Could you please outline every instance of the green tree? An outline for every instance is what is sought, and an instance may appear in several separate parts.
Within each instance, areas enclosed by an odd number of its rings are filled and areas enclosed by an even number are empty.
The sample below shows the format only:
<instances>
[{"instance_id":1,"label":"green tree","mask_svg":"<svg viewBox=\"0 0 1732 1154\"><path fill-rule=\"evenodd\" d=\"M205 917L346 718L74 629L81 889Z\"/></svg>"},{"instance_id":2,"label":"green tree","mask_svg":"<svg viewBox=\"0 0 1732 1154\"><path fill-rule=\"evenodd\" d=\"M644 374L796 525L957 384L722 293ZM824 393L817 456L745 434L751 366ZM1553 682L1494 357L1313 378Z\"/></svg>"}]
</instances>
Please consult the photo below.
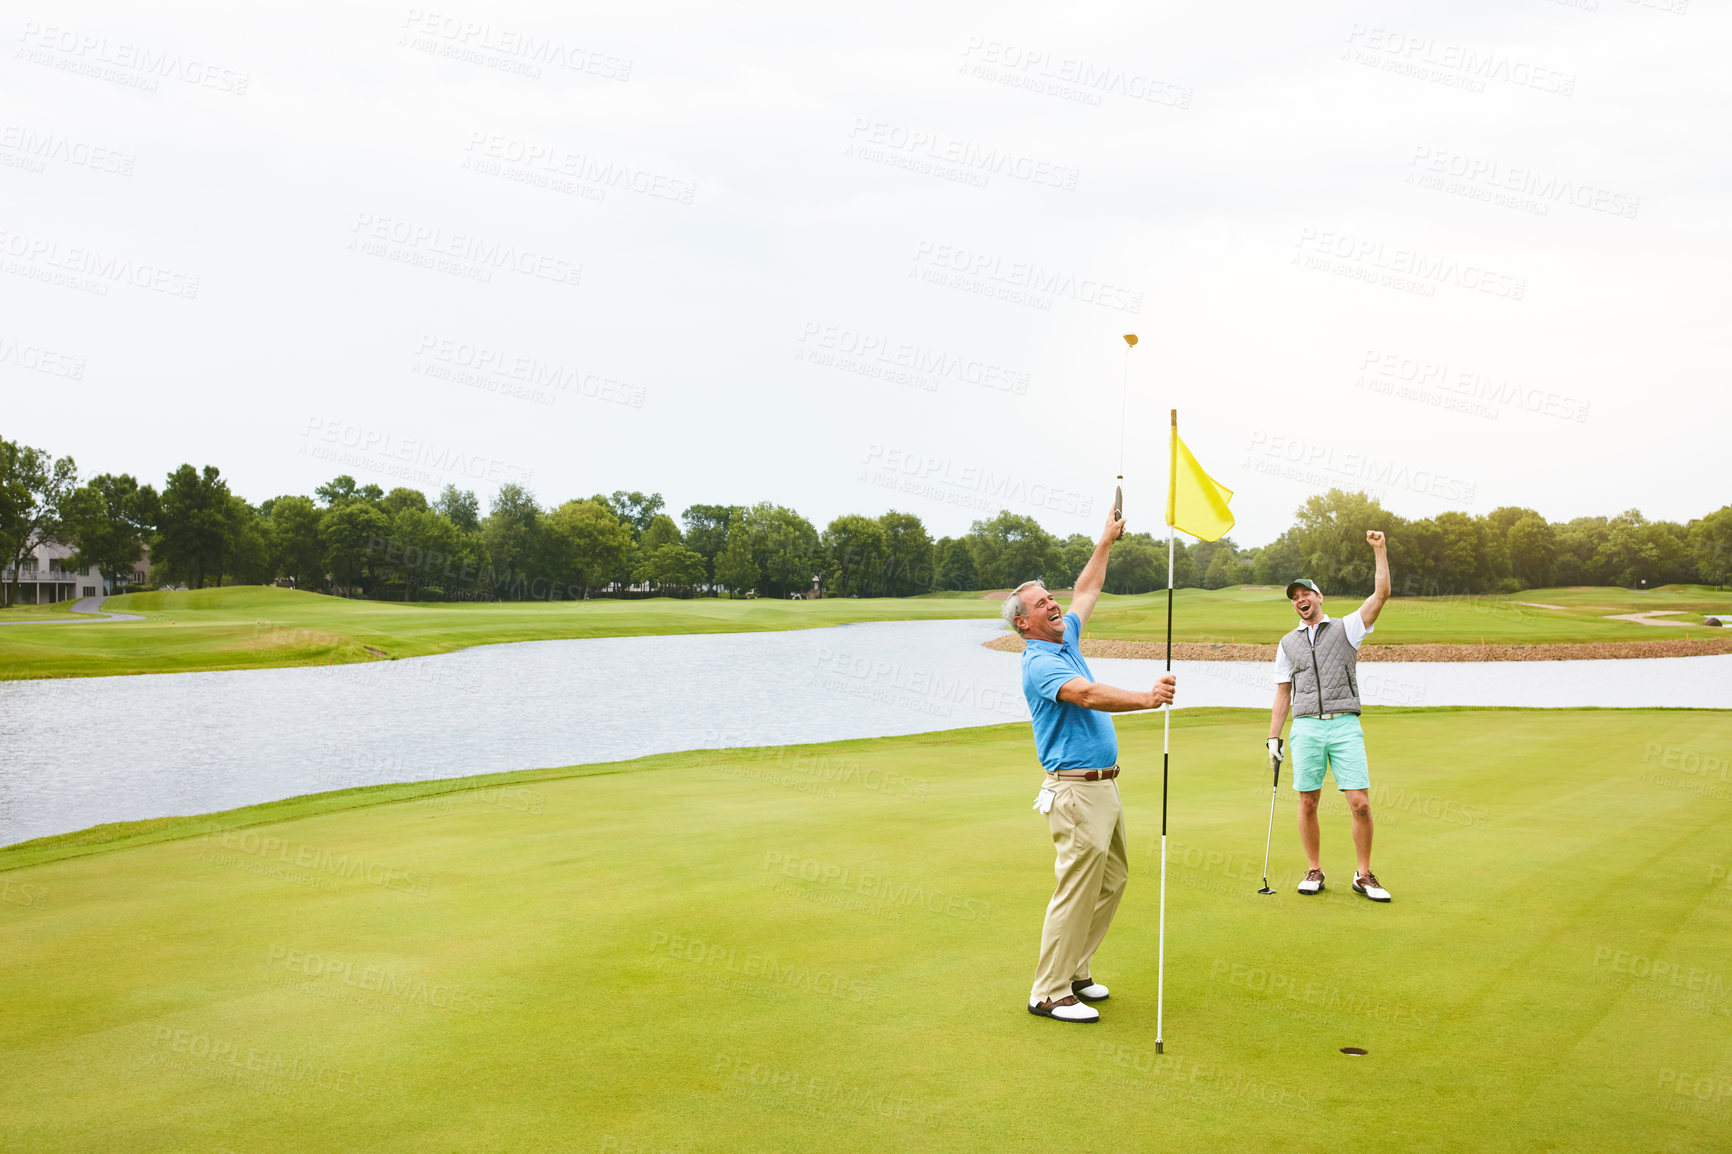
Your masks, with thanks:
<instances>
[{"instance_id":1,"label":"green tree","mask_svg":"<svg viewBox=\"0 0 1732 1154\"><path fill-rule=\"evenodd\" d=\"M501 587L510 599L522 599L528 592L536 570L543 568L546 559L541 510L532 493L517 483L506 483L501 486L494 498L489 515L482 525L483 536L492 565L496 593Z\"/></svg>"},{"instance_id":2,"label":"green tree","mask_svg":"<svg viewBox=\"0 0 1732 1154\"><path fill-rule=\"evenodd\" d=\"M273 549L269 537L269 522L252 506L239 496L230 493L224 517L223 548L220 565L217 570L219 587L225 575L238 584L267 584L276 577L271 565Z\"/></svg>"},{"instance_id":3,"label":"green tree","mask_svg":"<svg viewBox=\"0 0 1732 1154\"><path fill-rule=\"evenodd\" d=\"M879 521L860 515L844 515L833 520L823 532L822 542L825 558L826 590L833 596L873 596L880 593L887 567L888 549L886 533Z\"/></svg>"},{"instance_id":4,"label":"green tree","mask_svg":"<svg viewBox=\"0 0 1732 1154\"><path fill-rule=\"evenodd\" d=\"M324 550L319 534L320 513L311 499L304 496L285 495L274 499L270 504L270 538L273 550L273 566L279 574L289 577L297 589L311 589L322 585Z\"/></svg>"},{"instance_id":5,"label":"green tree","mask_svg":"<svg viewBox=\"0 0 1732 1154\"><path fill-rule=\"evenodd\" d=\"M1530 517L1538 518L1542 523L1545 519L1533 509L1516 506L1500 506L1481 518L1484 529L1481 545L1484 557L1484 570L1488 579L1496 585L1508 585L1511 592L1515 586L1527 584L1515 573L1515 563L1511 548L1511 534L1515 525Z\"/></svg>"},{"instance_id":6,"label":"green tree","mask_svg":"<svg viewBox=\"0 0 1732 1154\"><path fill-rule=\"evenodd\" d=\"M365 500L349 499L340 502L323 513L319 525L319 536L324 549L325 565L346 597L354 597L360 588L369 562L376 558L383 564L383 547L391 531L391 521L383 511Z\"/></svg>"},{"instance_id":7,"label":"green tree","mask_svg":"<svg viewBox=\"0 0 1732 1154\"><path fill-rule=\"evenodd\" d=\"M1120 595L1143 593L1166 588L1166 541L1156 540L1146 533L1126 533L1116 541L1109 556L1103 589L1107 592Z\"/></svg>"},{"instance_id":8,"label":"green tree","mask_svg":"<svg viewBox=\"0 0 1732 1154\"><path fill-rule=\"evenodd\" d=\"M1606 526L1606 534L1596 553L1595 567L1610 583L1630 587L1641 585L1651 588L1667 583L1684 553L1684 544L1665 523L1649 523L1637 509L1630 509L1609 520Z\"/></svg>"},{"instance_id":9,"label":"green tree","mask_svg":"<svg viewBox=\"0 0 1732 1154\"><path fill-rule=\"evenodd\" d=\"M933 586L933 543L922 521L917 515L890 510L877 520L884 532L886 556L884 577L880 584L880 592L884 595L901 597L929 591Z\"/></svg>"},{"instance_id":10,"label":"green tree","mask_svg":"<svg viewBox=\"0 0 1732 1154\"><path fill-rule=\"evenodd\" d=\"M655 514L642 532L638 542L639 547L649 552L668 544L684 544L680 530L672 518L664 514Z\"/></svg>"},{"instance_id":11,"label":"green tree","mask_svg":"<svg viewBox=\"0 0 1732 1154\"><path fill-rule=\"evenodd\" d=\"M663 497L658 493L646 495L637 491L616 490L609 496L597 495L593 500L612 509L618 517L630 527L635 541L648 529L654 518L664 507Z\"/></svg>"},{"instance_id":12,"label":"green tree","mask_svg":"<svg viewBox=\"0 0 1732 1154\"><path fill-rule=\"evenodd\" d=\"M653 590L664 594L672 590L687 590L705 579L705 568L702 556L677 542L668 542L647 550L640 550L641 555L637 571L638 580L649 584Z\"/></svg>"},{"instance_id":13,"label":"green tree","mask_svg":"<svg viewBox=\"0 0 1732 1154\"><path fill-rule=\"evenodd\" d=\"M1092 555L1095 543L1084 534L1074 533L1059 543L1058 569L1053 578L1062 587L1073 587Z\"/></svg>"},{"instance_id":14,"label":"green tree","mask_svg":"<svg viewBox=\"0 0 1732 1154\"><path fill-rule=\"evenodd\" d=\"M981 585L977 578L966 540L945 537L939 540L934 547L934 584L936 588L944 590L970 591L980 589Z\"/></svg>"},{"instance_id":15,"label":"green tree","mask_svg":"<svg viewBox=\"0 0 1732 1154\"><path fill-rule=\"evenodd\" d=\"M428 510L429 504L424 494L415 489L398 486L385 495L380 502L381 508L394 519L398 513L405 509L424 511Z\"/></svg>"},{"instance_id":16,"label":"green tree","mask_svg":"<svg viewBox=\"0 0 1732 1154\"><path fill-rule=\"evenodd\" d=\"M1284 588L1290 580L1303 576L1301 556L1291 528L1258 552L1254 568L1254 583Z\"/></svg>"},{"instance_id":17,"label":"green tree","mask_svg":"<svg viewBox=\"0 0 1732 1154\"><path fill-rule=\"evenodd\" d=\"M1203 581L1203 587L1207 589L1219 589L1228 587L1237 583L1238 566L1235 551L1230 547L1216 549L1209 562Z\"/></svg>"},{"instance_id":18,"label":"green tree","mask_svg":"<svg viewBox=\"0 0 1732 1154\"><path fill-rule=\"evenodd\" d=\"M1688 541L1699 581L1717 586L1732 585L1732 505L1728 505L1704 517L1690 522L1688 529Z\"/></svg>"},{"instance_id":19,"label":"green tree","mask_svg":"<svg viewBox=\"0 0 1732 1154\"><path fill-rule=\"evenodd\" d=\"M626 562L632 550L631 530L610 508L594 502L573 500L561 505L548 516L547 523L553 549L568 582L584 595L607 584Z\"/></svg>"},{"instance_id":20,"label":"green tree","mask_svg":"<svg viewBox=\"0 0 1732 1154\"><path fill-rule=\"evenodd\" d=\"M691 505L680 515L685 527L685 544L704 558L707 580L715 580L715 561L727 543L728 525L733 517L743 511L743 507L720 505Z\"/></svg>"},{"instance_id":21,"label":"green tree","mask_svg":"<svg viewBox=\"0 0 1732 1154\"><path fill-rule=\"evenodd\" d=\"M715 577L718 583L727 588L734 597L756 589L762 577L753 549L743 530L744 510L734 524L743 529L737 533L731 527L728 542L716 559L715 568Z\"/></svg>"},{"instance_id":22,"label":"green tree","mask_svg":"<svg viewBox=\"0 0 1732 1154\"><path fill-rule=\"evenodd\" d=\"M1014 587L1025 581L1038 578L1045 579L1049 573L1056 573L1061 563L1061 555L1057 540L1032 518L1001 510L993 519L974 522L966 540L977 577L986 588Z\"/></svg>"},{"instance_id":23,"label":"green tree","mask_svg":"<svg viewBox=\"0 0 1732 1154\"><path fill-rule=\"evenodd\" d=\"M1432 574L1443 590L1451 594L1484 592L1489 588L1490 580L1484 546L1484 526L1468 514L1458 511L1445 511L1432 520L1437 527L1437 538L1432 557ZM1362 533L1360 544L1364 545Z\"/></svg>"},{"instance_id":24,"label":"green tree","mask_svg":"<svg viewBox=\"0 0 1732 1154\"><path fill-rule=\"evenodd\" d=\"M194 588L203 588L207 573L220 576L233 532L231 494L217 467L206 464L202 472L185 463L168 476L163 492L156 538L152 548L152 565L161 565L167 574Z\"/></svg>"},{"instance_id":25,"label":"green tree","mask_svg":"<svg viewBox=\"0 0 1732 1154\"><path fill-rule=\"evenodd\" d=\"M1325 494L1311 496L1297 511L1293 533L1302 575L1312 578L1328 595L1361 596L1370 593L1375 573L1373 552L1366 543L1365 532L1373 528L1387 532L1392 542L1400 537L1401 521L1365 493L1331 489ZM1392 543L1391 560L1393 566L1396 560Z\"/></svg>"},{"instance_id":26,"label":"green tree","mask_svg":"<svg viewBox=\"0 0 1732 1154\"><path fill-rule=\"evenodd\" d=\"M93 566L117 592L129 581L144 553L146 538L160 513L157 494L150 485L141 486L132 475L101 474L68 495L62 514L62 523L67 542L75 548L70 567L82 570Z\"/></svg>"},{"instance_id":27,"label":"green tree","mask_svg":"<svg viewBox=\"0 0 1732 1154\"><path fill-rule=\"evenodd\" d=\"M364 486L358 486L354 478L346 474L338 476L324 485L316 487L315 494L329 509L354 501L376 504L383 499L384 493L378 485L370 483Z\"/></svg>"},{"instance_id":28,"label":"green tree","mask_svg":"<svg viewBox=\"0 0 1732 1154\"><path fill-rule=\"evenodd\" d=\"M479 503L473 491L458 489L454 484L446 484L433 506L434 510L449 519L461 532L470 533L478 531L480 527Z\"/></svg>"},{"instance_id":29,"label":"green tree","mask_svg":"<svg viewBox=\"0 0 1732 1154\"><path fill-rule=\"evenodd\" d=\"M1557 553L1557 539L1553 528L1537 513L1527 509L1521 517L1508 526L1505 543L1512 576L1526 588L1544 588L1552 583L1553 566Z\"/></svg>"},{"instance_id":30,"label":"green tree","mask_svg":"<svg viewBox=\"0 0 1732 1154\"><path fill-rule=\"evenodd\" d=\"M12 570L13 580L4 597L5 605L13 604L18 593L18 578L24 559L32 554L38 545L54 539L58 535L61 507L77 486L76 466L71 456L57 459L40 450L0 438L0 562Z\"/></svg>"},{"instance_id":31,"label":"green tree","mask_svg":"<svg viewBox=\"0 0 1732 1154\"><path fill-rule=\"evenodd\" d=\"M373 549L375 567L389 573L403 584L403 601L414 600L418 592L441 577L461 551L462 533L450 519L429 509L406 504L391 518L389 535L382 551Z\"/></svg>"},{"instance_id":32,"label":"green tree","mask_svg":"<svg viewBox=\"0 0 1732 1154\"><path fill-rule=\"evenodd\" d=\"M1609 577L1603 572L1602 549L1608 535L1608 519L1602 516L1585 516L1554 527L1557 544L1557 553L1554 563L1554 580L1561 585L1595 585L1608 583Z\"/></svg>"},{"instance_id":33,"label":"green tree","mask_svg":"<svg viewBox=\"0 0 1732 1154\"><path fill-rule=\"evenodd\" d=\"M764 502L744 509L730 525L727 545L717 560L717 580L736 593L755 588L760 595L779 597L808 590L823 561L818 531L794 510Z\"/></svg>"}]
</instances>

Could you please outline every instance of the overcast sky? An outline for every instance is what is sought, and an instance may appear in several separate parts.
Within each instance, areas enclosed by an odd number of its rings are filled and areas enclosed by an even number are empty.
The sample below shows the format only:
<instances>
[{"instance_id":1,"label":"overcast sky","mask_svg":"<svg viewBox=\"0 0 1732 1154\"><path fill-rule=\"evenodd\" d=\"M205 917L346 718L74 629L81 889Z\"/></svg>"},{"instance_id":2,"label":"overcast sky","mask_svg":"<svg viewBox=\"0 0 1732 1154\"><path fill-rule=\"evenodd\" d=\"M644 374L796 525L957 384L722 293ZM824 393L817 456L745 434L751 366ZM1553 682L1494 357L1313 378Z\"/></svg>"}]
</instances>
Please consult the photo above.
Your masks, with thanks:
<instances>
[{"instance_id":1,"label":"overcast sky","mask_svg":"<svg viewBox=\"0 0 1732 1154\"><path fill-rule=\"evenodd\" d=\"M1682 521L1727 503L1729 6L1694 0L1504 0L1472 4L768 5L371 4L257 5L94 4L14 6L0 108L0 434L157 483L179 463L215 464L247 499L307 492L337 473L428 491L523 481L545 505L614 489L660 490L674 514L691 503L780 502L822 525L841 513L917 512L938 537L1007 506L1061 534L1098 531L1119 469L1121 392L1130 352L1124 481L1131 528L1161 532L1169 408L1195 454L1235 495L1240 544L1266 543L1310 492L1359 486L1405 517L1526 504L1555 519L1634 508Z\"/></svg>"}]
</instances>

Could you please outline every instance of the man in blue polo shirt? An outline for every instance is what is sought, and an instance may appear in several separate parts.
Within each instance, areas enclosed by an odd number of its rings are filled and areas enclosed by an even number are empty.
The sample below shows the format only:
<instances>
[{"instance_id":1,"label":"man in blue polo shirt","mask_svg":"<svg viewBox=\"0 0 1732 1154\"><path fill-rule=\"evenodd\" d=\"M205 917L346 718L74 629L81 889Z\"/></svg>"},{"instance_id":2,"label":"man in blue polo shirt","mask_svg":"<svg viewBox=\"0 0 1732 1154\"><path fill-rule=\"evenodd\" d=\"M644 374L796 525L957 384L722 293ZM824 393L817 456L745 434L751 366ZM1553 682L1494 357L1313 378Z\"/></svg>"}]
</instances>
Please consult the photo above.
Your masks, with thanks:
<instances>
[{"instance_id":1,"label":"man in blue polo shirt","mask_svg":"<svg viewBox=\"0 0 1732 1154\"><path fill-rule=\"evenodd\" d=\"M1034 807L1046 815L1056 851L1056 887L1046 913L1035 980L1028 1004L1030 1013L1066 1022L1096 1022L1100 1014L1088 1003L1106 1000L1110 991L1092 979L1090 963L1116 912L1128 875L1125 832L1116 780L1118 774L1116 734L1108 713L1152 709L1173 702L1174 678L1169 673L1149 692L1128 691L1095 682L1079 650L1080 635L1102 591L1109 552L1124 529L1124 520L1111 517L1076 585L1068 614L1039 580L1023 583L1007 598L1002 616L1025 640L1021 681L1031 712L1037 755L1047 775Z\"/></svg>"}]
</instances>

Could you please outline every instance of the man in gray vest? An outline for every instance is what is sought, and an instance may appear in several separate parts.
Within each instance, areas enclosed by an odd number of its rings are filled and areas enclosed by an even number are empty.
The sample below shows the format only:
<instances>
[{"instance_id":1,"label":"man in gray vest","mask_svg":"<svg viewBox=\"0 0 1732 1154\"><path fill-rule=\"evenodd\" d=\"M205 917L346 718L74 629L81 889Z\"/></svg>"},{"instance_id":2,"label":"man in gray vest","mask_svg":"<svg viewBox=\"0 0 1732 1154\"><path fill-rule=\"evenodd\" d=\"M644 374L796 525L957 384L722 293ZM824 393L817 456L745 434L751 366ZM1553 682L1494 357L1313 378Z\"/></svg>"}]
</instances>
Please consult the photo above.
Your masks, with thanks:
<instances>
[{"instance_id":1,"label":"man in gray vest","mask_svg":"<svg viewBox=\"0 0 1732 1154\"><path fill-rule=\"evenodd\" d=\"M1324 888L1317 809L1326 767L1349 805L1358 864L1352 889L1374 901L1387 902L1391 896L1372 873L1370 862L1373 827L1368 795L1370 782L1360 718L1361 707L1356 670L1356 651L1370 632L1392 590L1384 533L1373 530L1365 534L1375 554L1375 589L1354 614L1337 621L1322 611L1322 593L1310 579L1295 579L1285 590L1301 623L1280 641L1275 665L1276 691L1267 747L1272 768L1277 771L1285 753L1280 732L1292 712L1291 747L1294 789L1299 793L1298 826L1310 868L1297 887L1300 894L1315 895Z\"/></svg>"}]
</instances>

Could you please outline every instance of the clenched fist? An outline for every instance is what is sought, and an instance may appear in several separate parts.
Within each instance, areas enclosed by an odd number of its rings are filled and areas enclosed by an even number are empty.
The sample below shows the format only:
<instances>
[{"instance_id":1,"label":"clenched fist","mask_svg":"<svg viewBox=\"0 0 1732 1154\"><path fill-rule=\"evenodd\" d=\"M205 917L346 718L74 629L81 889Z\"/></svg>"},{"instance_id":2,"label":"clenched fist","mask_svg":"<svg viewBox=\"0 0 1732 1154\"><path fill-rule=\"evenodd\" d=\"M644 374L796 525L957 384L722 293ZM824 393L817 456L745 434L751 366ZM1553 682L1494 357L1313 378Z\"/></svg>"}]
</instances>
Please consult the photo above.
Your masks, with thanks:
<instances>
[{"instance_id":1,"label":"clenched fist","mask_svg":"<svg viewBox=\"0 0 1732 1154\"><path fill-rule=\"evenodd\" d=\"M1174 699L1176 680L1174 675L1166 674L1157 682L1148 695L1150 703L1147 708L1157 708L1164 705L1170 705Z\"/></svg>"}]
</instances>

